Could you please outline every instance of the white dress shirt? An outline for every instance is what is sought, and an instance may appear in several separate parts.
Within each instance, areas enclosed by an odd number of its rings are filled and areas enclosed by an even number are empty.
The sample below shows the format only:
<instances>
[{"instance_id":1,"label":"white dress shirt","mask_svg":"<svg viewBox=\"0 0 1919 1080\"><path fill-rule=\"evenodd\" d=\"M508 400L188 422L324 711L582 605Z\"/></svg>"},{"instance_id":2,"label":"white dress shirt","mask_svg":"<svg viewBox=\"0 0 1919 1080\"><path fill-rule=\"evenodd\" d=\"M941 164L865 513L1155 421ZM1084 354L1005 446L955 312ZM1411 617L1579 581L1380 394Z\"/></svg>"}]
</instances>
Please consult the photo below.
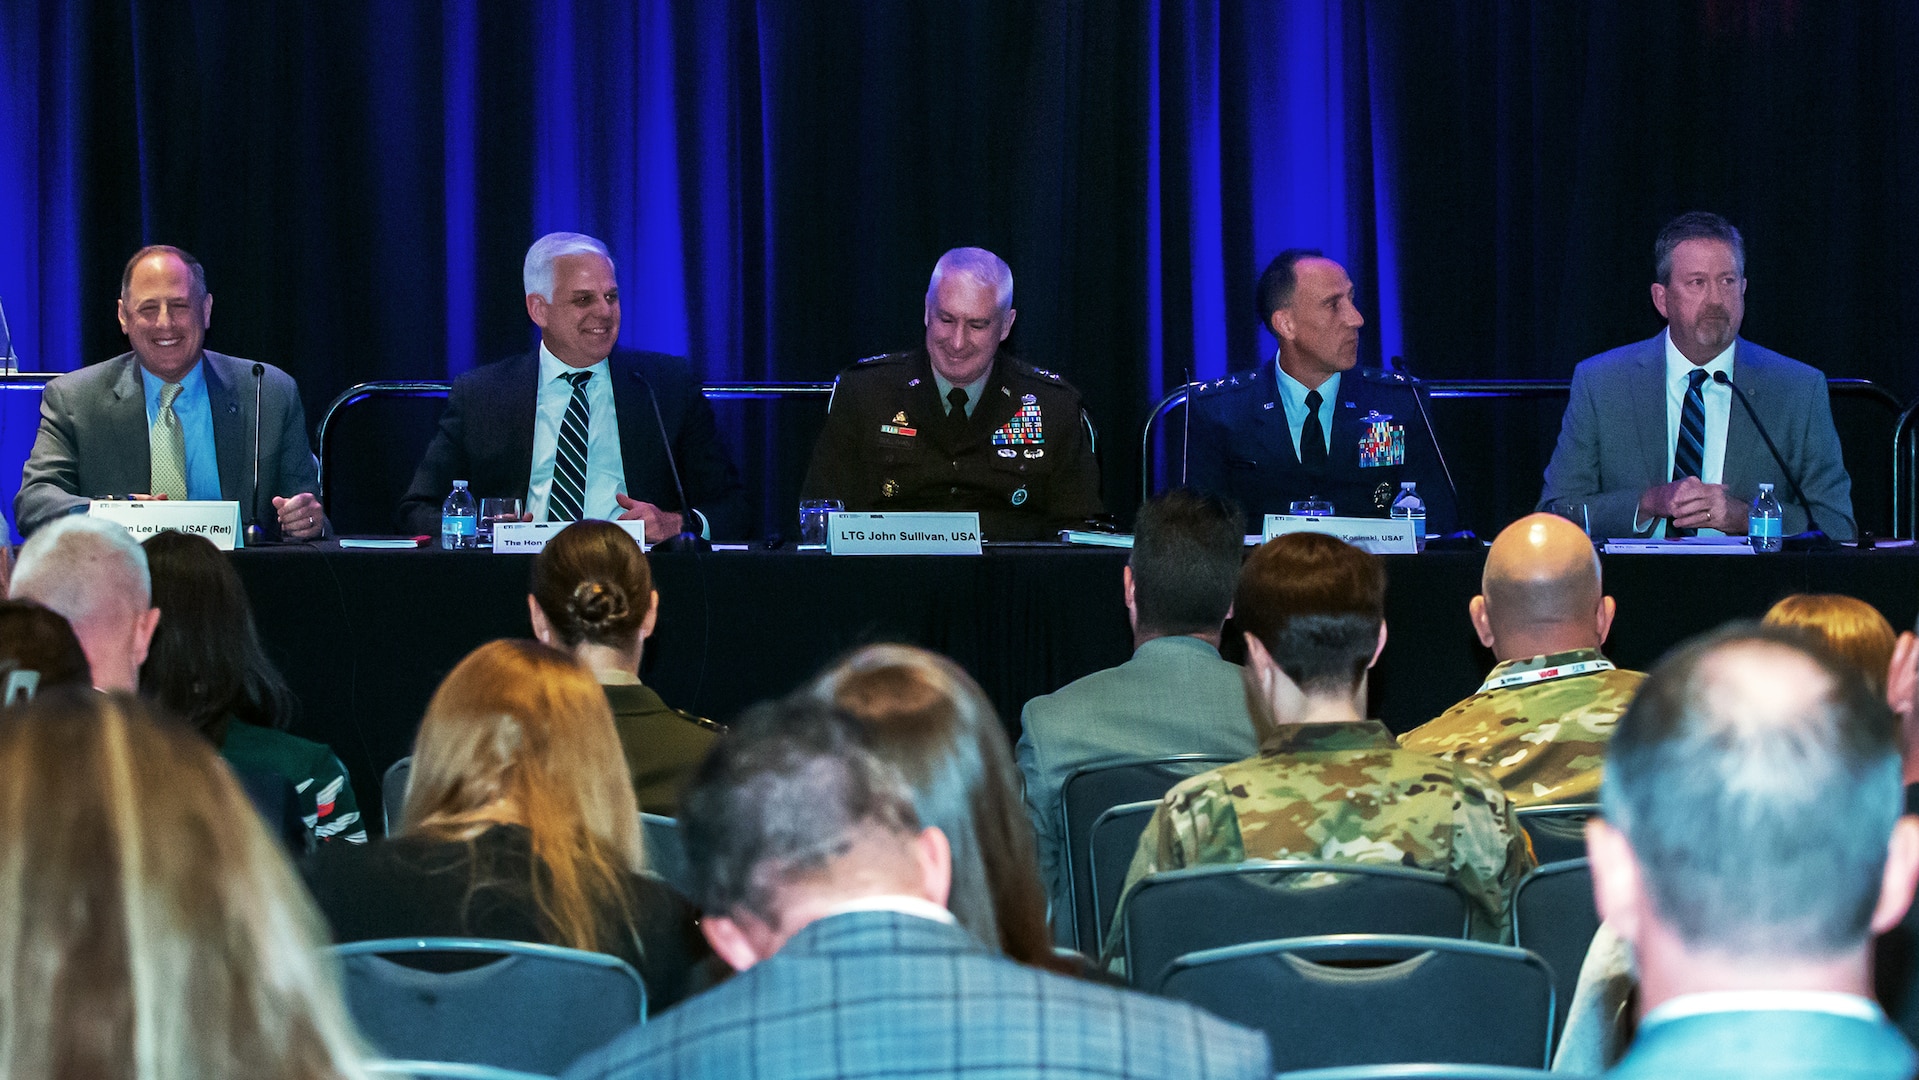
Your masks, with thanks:
<instances>
[{"instance_id":1,"label":"white dress shirt","mask_svg":"<svg viewBox=\"0 0 1919 1080\"><path fill-rule=\"evenodd\" d=\"M563 376L583 369L594 374L584 387L589 411L584 518L614 520L622 514L614 495L627 493L609 361L603 360L587 369L568 367L541 344L539 374L527 510L535 522L548 520L547 511L561 425L574 388Z\"/></svg>"},{"instance_id":2,"label":"white dress shirt","mask_svg":"<svg viewBox=\"0 0 1919 1080\"><path fill-rule=\"evenodd\" d=\"M1729 379L1734 378L1733 365L1735 345L1731 345L1702 367L1685 357L1673 343L1668 330L1665 336L1666 429L1666 476L1671 477L1685 396L1691 372L1699 368L1707 372L1707 380L1701 387L1704 424L1704 433L1700 480L1708 484L1722 484L1732 395L1731 388L1712 381L1713 373L1723 371ZM1664 537L1668 521L1662 518L1651 532L1654 537ZM1696 531L1699 536L1724 536L1720 530L1702 528Z\"/></svg>"},{"instance_id":3,"label":"white dress shirt","mask_svg":"<svg viewBox=\"0 0 1919 1080\"><path fill-rule=\"evenodd\" d=\"M1875 1001L1853 994L1835 991L1791 990L1746 990L1742 991L1707 991L1681 995L1668 1000L1647 1013L1640 1024L1640 1030L1685 1017L1719 1013L1761 1011L1771 1012L1786 1011L1821 1012L1876 1023L1885 1022L1884 1013Z\"/></svg>"}]
</instances>

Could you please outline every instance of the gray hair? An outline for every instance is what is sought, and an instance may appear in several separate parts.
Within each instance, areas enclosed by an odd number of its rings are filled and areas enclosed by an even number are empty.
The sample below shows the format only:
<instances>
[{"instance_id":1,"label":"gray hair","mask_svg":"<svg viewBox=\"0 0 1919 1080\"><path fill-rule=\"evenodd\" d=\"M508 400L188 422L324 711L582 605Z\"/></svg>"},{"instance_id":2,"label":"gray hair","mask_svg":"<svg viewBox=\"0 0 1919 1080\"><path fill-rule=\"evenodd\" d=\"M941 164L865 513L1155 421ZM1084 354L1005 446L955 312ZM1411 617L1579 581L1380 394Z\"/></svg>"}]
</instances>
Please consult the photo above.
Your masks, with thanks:
<instances>
[{"instance_id":1,"label":"gray hair","mask_svg":"<svg viewBox=\"0 0 1919 1080\"><path fill-rule=\"evenodd\" d=\"M554 262L561 257L579 254L596 254L606 259L610 266L614 264L609 251L604 242L585 234L570 232L554 232L539 238L529 247L523 266L523 283L526 295L538 294L549 302L553 302Z\"/></svg>"},{"instance_id":2,"label":"gray hair","mask_svg":"<svg viewBox=\"0 0 1919 1080\"><path fill-rule=\"evenodd\" d=\"M1864 944L1880 889L1889 838L1904 805L1897 718L1858 672L1801 635L1744 623L1687 644L1656 666L1619 722L1609 744L1601 793L1605 816L1631 846L1656 913L1691 949L1751 957L1829 958ZM1777 687L1753 671L1756 662L1784 671ZM1806 678L1782 653L1790 653L1817 672Z\"/></svg>"},{"instance_id":3,"label":"gray hair","mask_svg":"<svg viewBox=\"0 0 1919 1080\"><path fill-rule=\"evenodd\" d=\"M934 303L939 286L947 274L962 274L993 290L995 294L996 311L1002 314L1010 309L1013 301L1014 283L1012 272L1006 262L990 251L975 247L962 247L949 250L938 260L930 278L926 301L929 306Z\"/></svg>"},{"instance_id":4,"label":"gray hair","mask_svg":"<svg viewBox=\"0 0 1919 1080\"><path fill-rule=\"evenodd\" d=\"M39 602L68 620L77 629L107 615L118 615L129 607L138 614L151 606L151 583L146 552L126 529L117 524L79 514L62 517L36 531L22 548L11 581L11 596Z\"/></svg>"},{"instance_id":5,"label":"gray hair","mask_svg":"<svg viewBox=\"0 0 1919 1080\"><path fill-rule=\"evenodd\" d=\"M1680 215L1665 225L1658 235L1654 247L1656 283L1669 284L1672 265L1672 254L1678 245L1688 240L1710 240L1727 244L1732 249L1736 271L1741 278L1745 277L1745 254L1742 235L1728 220L1717 214L1703 211L1694 211Z\"/></svg>"}]
</instances>

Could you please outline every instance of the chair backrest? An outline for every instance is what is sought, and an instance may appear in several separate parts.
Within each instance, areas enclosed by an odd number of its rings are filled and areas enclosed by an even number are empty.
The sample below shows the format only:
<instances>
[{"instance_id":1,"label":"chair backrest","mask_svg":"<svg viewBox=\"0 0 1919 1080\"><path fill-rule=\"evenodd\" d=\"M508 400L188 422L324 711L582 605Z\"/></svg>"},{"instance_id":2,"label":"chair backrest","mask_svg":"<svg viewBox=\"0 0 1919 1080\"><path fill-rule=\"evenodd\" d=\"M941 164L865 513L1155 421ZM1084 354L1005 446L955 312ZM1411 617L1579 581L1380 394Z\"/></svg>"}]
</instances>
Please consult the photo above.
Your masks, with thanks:
<instances>
[{"instance_id":1,"label":"chair backrest","mask_svg":"<svg viewBox=\"0 0 1919 1080\"><path fill-rule=\"evenodd\" d=\"M1541 865L1583 858L1587 855L1584 833L1586 821L1601 816L1600 804L1595 803L1538 804L1517 809L1516 816L1532 841L1536 862Z\"/></svg>"},{"instance_id":2,"label":"chair backrest","mask_svg":"<svg viewBox=\"0 0 1919 1080\"><path fill-rule=\"evenodd\" d=\"M1097 955L1106 926L1098 921L1095 894L1092 887L1089 840L1092 826L1102 813L1115 806L1160 798L1182 779L1236 759L1199 755L1180 755L1163 758L1086 766L1072 771L1062 785L1060 795L1061 833L1065 845L1074 943L1084 954Z\"/></svg>"},{"instance_id":3,"label":"chair backrest","mask_svg":"<svg viewBox=\"0 0 1919 1080\"><path fill-rule=\"evenodd\" d=\"M1134 986L1153 991L1176 960L1190 953L1253 942L1338 934L1393 934L1443 938L1462 938L1467 927L1469 900L1444 874L1394 865L1315 861L1252 861L1233 865L1202 866L1152 875L1137 883L1124 899L1121 927L1128 979Z\"/></svg>"},{"instance_id":4,"label":"chair backrest","mask_svg":"<svg viewBox=\"0 0 1919 1080\"><path fill-rule=\"evenodd\" d=\"M397 509L443 413L450 383L434 381L362 383L343 392L323 411L318 427L321 499L336 532L343 534L386 534L395 531Z\"/></svg>"},{"instance_id":5,"label":"chair backrest","mask_svg":"<svg viewBox=\"0 0 1919 1080\"><path fill-rule=\"evenodd\" d=\"M548 945L469 938L406 938L350 943L333 947L341 966L344 995L352 1018L371 1046L389 1058L428 1062L459 1062L557 1075L580 1056L645 1020L646 994L640 978L626 962L611 956ZM425 970L399 960L443 962L448 959L482 961L478 966L449 971Z\"/></svg>"},{"instance_id":6,"label":"chair backrest","mask_svg":"<svg viewBox=\"0 0 1919 1080\"><path fill-rule=\"evenodd\" d=\"M684 895L690 888L687 860L677 822L674 818L642 811L639 815L647 872L672 886Z\"/></svg>"},{"instance_id":7,"label":"chair backrest","mask_svg":"<svg viewBox=\"0 0 1919 1080\"><path fill-rule=\"evenodd\" d=\"M1157 799L1123 804L1107 809L1095 819L1088 838L1089 880L1094 899L1096 940L1102 943L1116 911L1127 873L1141 837L1155 810L1160 804Z\"/></svg>"},{"instance_id":8,"label":"chair backrest","mask_svg":"<svg viewBox=\"0 0 1919 1080\"><path fill-rule=\"evenodd\" d=\"M1194 953L1174 962L1159 992L1200 1006L1221 1017L1268 1033L1277 1070L1411 1062L1443 1062L1536 1067L1546 1066L1555 1007L1551 970L1537 955L1521 949L1460 940L1399 935L1340 935L1255 943Z\"/></svg>"},{"instance_id":9,"label":"chair backrest","mask_svg":"<svg viewBox=\"0 0 1919 1080\"><path fill-rule=\"evenodd\" d=\"M1569 1004L1585 957L1600 923L1593 892L1590 869L1586 857L1545 864L1528 873L1515 888L1513 902L1514 944L1538 954L1552 967L1558 999ZM1562 1014L1555 1019L1555 1042L1566 1021Z\"/></svg>"},{"instance_id":10,"label":"chair backrest","mask_svg":"<svg viewBox=\"0 0 1919 1080\"><path fill-rule=\"evenodd\" d=\"M383 829L384 835L391 836L396 830L396 824L401 818L410 775L412 759L409 755L396 760L384 773L381 782Z\"/></svg>"},{"instance_id":11,"label":"chair backrest","mask_svg":"<svg viewBox=\"0 0 1919 1080\"><path fill-rule=\"evenodd\" d=\"M364 1071L372 1075L410 1077L419 1080L442 1080L554 1080L546 1075L466 1063L398 1060L384 1060L363 1063Z\"/></svg>"},{"instance_id":12,"label":"chair backrest","mask_svg":"<svg viewBox=\"0 0 1919 1080\"><path fill-rule=\"evenodd\" d=\"M1541 1069L1508 1066L1429 1063L1411 1063L1336 1067L1279 1072L1274 1080L1569 1080L1567 1074Z\"/></svg>"}]
</instances>

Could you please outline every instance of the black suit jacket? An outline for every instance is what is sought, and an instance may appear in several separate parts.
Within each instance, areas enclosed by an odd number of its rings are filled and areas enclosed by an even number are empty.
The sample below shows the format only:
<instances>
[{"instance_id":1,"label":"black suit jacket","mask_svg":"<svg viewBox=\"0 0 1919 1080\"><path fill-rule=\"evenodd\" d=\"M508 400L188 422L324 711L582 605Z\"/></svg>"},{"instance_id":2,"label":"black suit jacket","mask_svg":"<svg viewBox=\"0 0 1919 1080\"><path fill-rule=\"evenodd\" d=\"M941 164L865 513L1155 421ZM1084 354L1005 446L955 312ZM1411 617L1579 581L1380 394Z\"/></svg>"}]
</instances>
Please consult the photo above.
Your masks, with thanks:
<instances>
[{"instance_id":1,"label":"black suit jacket","mask_svg":"<svg viewBox=\"0 0 1919 1080\"><path fill-rule=\"evenodd\" d=\"M1308 473L1299 461L1278 392L1276 361L1269 361L1257 369L1198 387L1192 395L1187 484L1195 489L1232 498L1247 512L1249 530L1259 532L1263 514L1288 512L1290 502L1315 495L1332 503L1340 516L1386 517L1403 481L1414 481L1427 509L1427 532L1438 535L1460 528L1453 496L1438 460L1437 451L1408 384L1370 379L1357 367L1341 375L1325 469ZM1404 464L1362 468L1358 447L1369 414L1376 413L1405 428Z\"/></svg>"},{"instance_id":2,"label":"black suit jacket","mask_svg":"<svg viewBox=\"0 0 1919 1080\"><path fill-rule=\"evenodd\" d=\"M671 512L683 512L661 436L662 422L692 506L706 517L713 539L741 538L751 530L750 513L738 472L720 441L714 417L686 360L657 353L617 351L609 359L627 494ZM526 497L530 486L539 363L537 350L475 369L455 379L437 431L399 508L399 525L404 533L438 535L440 507L456 479L466 479L474 497ZM658 403L661 418L656 422L649 386Z\"/></svg>"}]
</instances>

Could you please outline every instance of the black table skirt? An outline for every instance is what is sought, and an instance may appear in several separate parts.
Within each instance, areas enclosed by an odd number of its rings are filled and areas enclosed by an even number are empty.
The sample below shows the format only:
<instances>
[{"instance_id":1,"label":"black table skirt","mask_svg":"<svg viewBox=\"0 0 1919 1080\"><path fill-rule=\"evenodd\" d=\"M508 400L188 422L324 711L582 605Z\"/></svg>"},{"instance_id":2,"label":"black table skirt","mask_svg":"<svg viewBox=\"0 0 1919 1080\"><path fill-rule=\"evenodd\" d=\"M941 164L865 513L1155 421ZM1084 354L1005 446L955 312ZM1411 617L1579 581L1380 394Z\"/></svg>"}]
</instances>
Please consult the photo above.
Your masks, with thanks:
<instances>
[{"instance_id":1,"label":"black table skirt","mask_svg":"<svg viewBox=\"0 0 1919 1080\"><path fill-rule=\"evenodd\" d=\"M1015 735L1023 701L1127 658L1132 644L1121 588L1124 551L1043 546L994 547L983 557L840 557L783 551L654 554L652 560L662 611L647 650L645 678L670 704L725 721L756 701L789 692L855 645L899 640L943 651L976 676ZM253 600L263 637L303 705L295 732L329 743L346 762L369 819L377 820L379 774L408 751L420 716L438 681L470 650L491 638L531 636L525 600L531 556L478 553L343 551L329 543L236 552L233 560ZM1844 592L1874 603L1899 628L1911 627L1919 600L1919 556L1910 551L1846 552L1757 556L1615 556L1605 559L1606 588L1620 604L1607 653L1624 667L1647 668L1672 644L1731 619L1759 617L1775 600L1794 592ZM1474 690L1493 658L1473 636L1465 608L1478 587L1482 552L1389 557L1388 644L1372 682L1372 712L1402 732Z\"/></svg>"}]
</instances>

